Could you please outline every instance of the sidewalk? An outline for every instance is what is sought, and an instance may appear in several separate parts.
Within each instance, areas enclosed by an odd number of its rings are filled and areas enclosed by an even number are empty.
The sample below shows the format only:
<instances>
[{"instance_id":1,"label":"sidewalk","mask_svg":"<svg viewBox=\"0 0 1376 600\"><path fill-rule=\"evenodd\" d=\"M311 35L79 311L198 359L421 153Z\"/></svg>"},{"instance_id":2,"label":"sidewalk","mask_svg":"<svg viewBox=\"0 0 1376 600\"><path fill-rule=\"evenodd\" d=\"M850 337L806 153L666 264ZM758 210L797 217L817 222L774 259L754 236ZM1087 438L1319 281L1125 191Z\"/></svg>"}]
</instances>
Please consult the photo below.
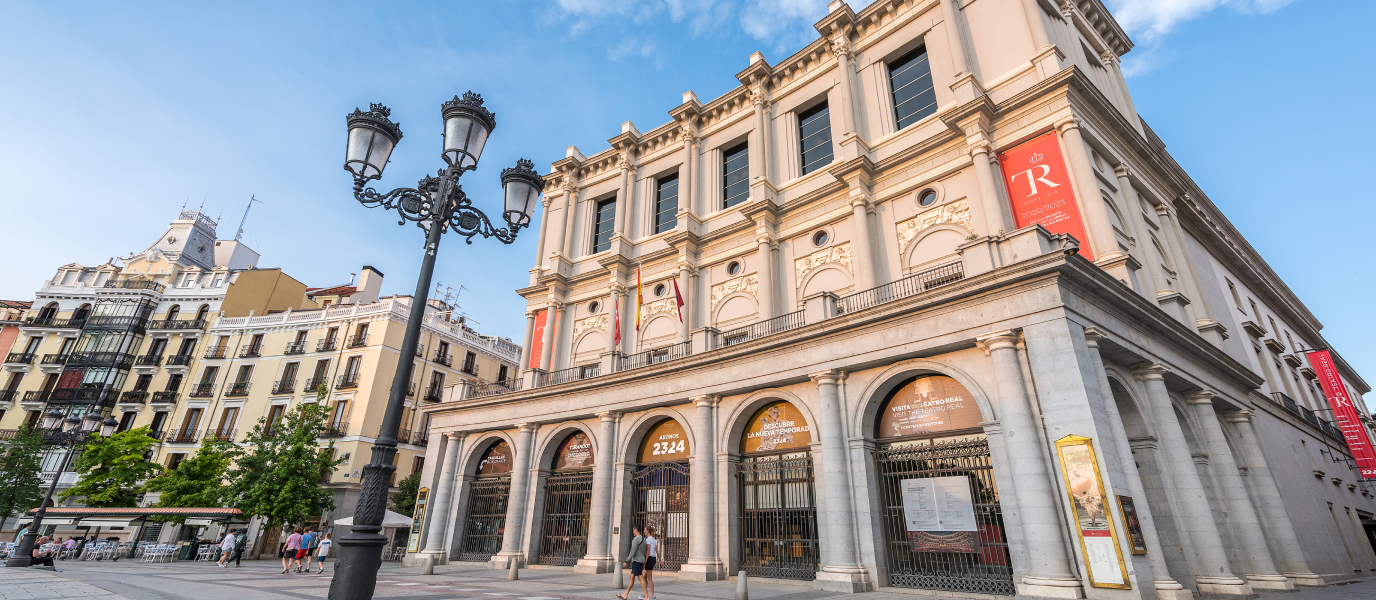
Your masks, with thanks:
<instances>
[{"instance_id":1,"label":"sidewalk","mask_svg":"<svg viewBox=\"0 0 1376 600\"><path fill-rule=\"evenodd\" d=\"M74 598L109 600L129 600L121 596L101 588L63 577L51 571L25 568L5 568L0 565L0 600L44 600Z\"/></svg>"}]
</instances>

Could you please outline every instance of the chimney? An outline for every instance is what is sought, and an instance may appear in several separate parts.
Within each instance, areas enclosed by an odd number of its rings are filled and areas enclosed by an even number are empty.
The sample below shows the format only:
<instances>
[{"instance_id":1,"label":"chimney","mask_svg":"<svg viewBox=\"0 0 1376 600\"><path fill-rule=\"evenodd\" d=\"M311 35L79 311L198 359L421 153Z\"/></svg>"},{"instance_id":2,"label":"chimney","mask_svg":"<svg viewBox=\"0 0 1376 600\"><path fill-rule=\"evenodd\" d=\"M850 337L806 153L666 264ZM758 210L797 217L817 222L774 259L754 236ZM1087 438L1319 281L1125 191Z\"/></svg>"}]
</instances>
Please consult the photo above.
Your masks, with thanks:
<instances>
[{"instance_id":1,"label":"chimney","mask_svg":"<svg viewBox=\"0 0 1376 600\"><path fill-rule=\"evenodd\" d=\"M370 266L363 266L356 286L357 290L353 297L354 303L359 304L367 304L377 302L379 297L381 287L384 276L381 272Z\"/></svg>"}]
</instances>

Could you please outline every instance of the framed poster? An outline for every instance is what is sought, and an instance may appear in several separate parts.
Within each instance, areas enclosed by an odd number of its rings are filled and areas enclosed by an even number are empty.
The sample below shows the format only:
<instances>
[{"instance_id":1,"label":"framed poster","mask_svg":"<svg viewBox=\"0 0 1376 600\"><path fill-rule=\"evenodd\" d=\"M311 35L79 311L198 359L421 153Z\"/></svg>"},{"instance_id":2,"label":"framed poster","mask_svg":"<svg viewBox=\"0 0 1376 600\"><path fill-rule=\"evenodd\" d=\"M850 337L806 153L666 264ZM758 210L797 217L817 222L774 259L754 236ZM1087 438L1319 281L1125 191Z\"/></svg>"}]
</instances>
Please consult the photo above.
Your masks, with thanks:
<instances>
[{"instance_id":1,"label":"framed poster","mask_svg":"<svg viewBox=\"0 0 1376 600\"><path fill-rule=\"evenodd\" d=\"M407 552L417 552L419 549L419 542L424 522L428 499L429 490L428 487L421 487L418 491L408 543Z\"/></svg>"},{"instance_id":2,"label":"framed poster","mask_svg":"<svg viewBox=\"0 0 1376 600\"><path fill-rule=\"evenodd\" d=\"M1118 495L1117 499L1119 504L1120 514L1123 520L1127 539L1131 545L1130 552L1135 555L1143 555L1147 554L1145 543L1135 505L1131 497Z\"/></svg>"},{"instance_id":3,"label":"framed poster","mask_svg":"<svg viewBox=\"0 0 1376 600\"><path fill-rule=\"evenodd\" d=\"M968 476L950 476L945 477L906 479L901 482L902 499L907 535L913 550L919 552L949 552L978 553L978 528Z\"/></svg>"},{"instance_id":4,"label":"framed poster","mask_svg":"<svg viewBox=\"0 0 1376 600\"><path fill-rule=\"evenodd\" d=\"M1092 587L1131 589L1111 517L1091 439L1075 435L1070 435L1056 441L1061 468L1073 513L1073 519Z\"/></svg>"}]
</instances>

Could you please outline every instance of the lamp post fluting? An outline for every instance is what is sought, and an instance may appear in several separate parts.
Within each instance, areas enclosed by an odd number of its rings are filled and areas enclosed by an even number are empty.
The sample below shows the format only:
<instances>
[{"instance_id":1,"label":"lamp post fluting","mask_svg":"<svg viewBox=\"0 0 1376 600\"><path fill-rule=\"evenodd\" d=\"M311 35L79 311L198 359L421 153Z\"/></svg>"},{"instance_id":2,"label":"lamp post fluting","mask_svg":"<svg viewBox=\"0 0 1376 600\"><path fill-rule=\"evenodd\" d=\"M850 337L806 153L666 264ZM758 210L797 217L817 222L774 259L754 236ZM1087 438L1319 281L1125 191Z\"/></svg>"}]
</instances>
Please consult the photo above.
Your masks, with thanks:
<instances>
[{"instance_id":1,"label":"lamp post fluting","mask_svg":"<svg viewBox=\"0 0 1376 600\"><path fill-rule=\"evenodd\" d=\"M442 157L446 164L435 176L422 178L415 188L399 188L382 194L365 186L368 181L380 178L391 153L402 136L399 125L391 121L389 108L373 103L368 111L357 110L348 116L348 138L345 167L354 177L354 197L365 206L397 210L401 224L412 221L426 233L422 262L397 367L379 436L373 446L370 462L363 468L362 489L354 514L352 532L338 539L340 554L329 591L329 600L366 600L372 598L387 539L380 533L385 511L407 387L411 378L437 252L443 232L450 231L464 237L470 245L474 236L493 237L506 244L514 243L518 230L530 224L530 212L545 184L529 160L519 159L515 167L502 170L504 228L496 228L484 213L473 206L458 183L462 173L476 168L484 146L495 125L495 115L483 106L482 97L470 91L442 105L444 136Z\"/></svg>"},{"instance_id":2,"label":"lamp post fluting","mask_svg":"<svg viewBox=\"0 0 1376 600\"><path fill-rule=\"evenodd\" d=\"M54 472L53 480L49 485L42 503L36 512L27 532L22 538L12 557L6 563L6 567L27 567L33 564L32 552L48 506L53 497L63 469L71 459L74 449L88 443L99 425L101 438L110 436L119 423L111 417L102 421L98 413L87 413L84 417L68 416L55 409L45 415L41 426L46 444L63 448L66 450L62 461Z\"/></svg>"}]
</instances>

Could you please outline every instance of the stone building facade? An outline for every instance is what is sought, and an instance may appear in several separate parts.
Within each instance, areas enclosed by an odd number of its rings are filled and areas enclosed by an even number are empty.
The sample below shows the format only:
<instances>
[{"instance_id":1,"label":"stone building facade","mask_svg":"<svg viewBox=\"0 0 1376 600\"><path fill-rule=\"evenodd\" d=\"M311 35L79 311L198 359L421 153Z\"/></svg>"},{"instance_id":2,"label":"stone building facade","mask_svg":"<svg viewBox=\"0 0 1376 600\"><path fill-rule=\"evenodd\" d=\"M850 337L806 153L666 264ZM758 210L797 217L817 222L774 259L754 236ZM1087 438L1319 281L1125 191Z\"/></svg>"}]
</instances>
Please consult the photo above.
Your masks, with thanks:
<instances>
[{"instance_id":1,"label":"stone building facade","mask_svg":"<svg viewBox=\"0 0 1376 600\"><path fill-rule=\"evenodd\" d=\"M1326 584L1376 571L1372 546L1373 486L1360 480L1303 351L1326 346L1319 323L1172 158L1134 108L1117 62L1133 45L1098 0L880 1L857 12L837 1L816 25L820 38L774 66L754 54L734 90L704 104L689 91L667 123L643 133L628 122L605 150L589 155L571 147L548 176L538 251L525 297L527 325L519 386L455 387L443 403L423 409L431 418L429 457L408 559L561 565L588 572L606 571L625 554L633 527L655 527L663 570L710 581L744 569L755 576L812 580L818 589L922 588L962 595L1025 595L1070 598L1185 597ZM1368 384L1332 351L1349 394L1360 399Z\"/></svg>"}]
</instances>

